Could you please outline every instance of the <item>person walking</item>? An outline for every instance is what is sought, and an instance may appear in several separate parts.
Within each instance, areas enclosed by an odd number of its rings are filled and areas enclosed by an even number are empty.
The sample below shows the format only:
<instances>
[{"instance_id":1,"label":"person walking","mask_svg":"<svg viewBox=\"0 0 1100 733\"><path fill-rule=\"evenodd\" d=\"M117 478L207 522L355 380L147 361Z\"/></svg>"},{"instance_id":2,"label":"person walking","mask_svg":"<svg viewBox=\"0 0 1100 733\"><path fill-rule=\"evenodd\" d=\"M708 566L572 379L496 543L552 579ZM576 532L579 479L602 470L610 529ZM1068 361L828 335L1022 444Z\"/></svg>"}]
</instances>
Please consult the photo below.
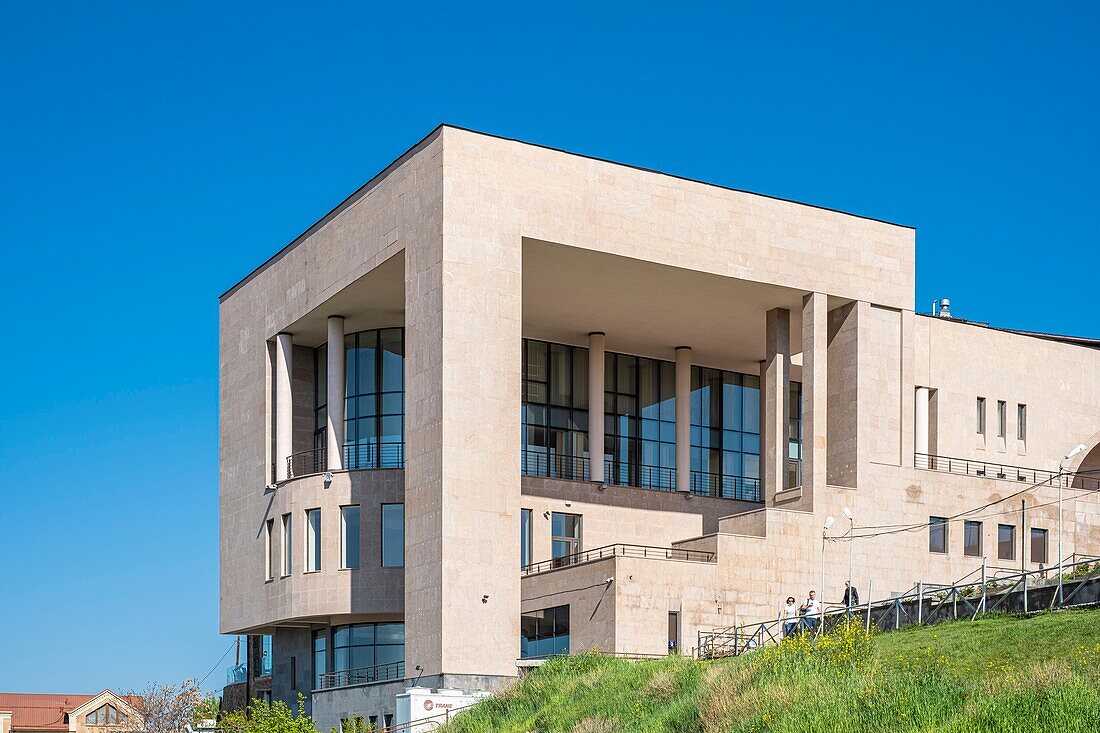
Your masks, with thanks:
<instances>
[{"instance_id":1,"label":"person walking","mask_svg":"<svg viewBox=\"0 0 1100 733\"><path fill-rule=\"evenodd\" d=\"M800 606L799 611L802 616L802 621L805 626L811 633L816 632L820 620L820 616L822 608L820 601L817 600L815 591L811 589L805 602Z\"/></svg>"},{"instance_id":2,"label":"person walking","mask_svg":"<svg viewBox=\"0 0 1100 733\"><path fill-rule=\"evenodd\" d=\"M859 605L859 596L858 591L855 587L851 585L850 581L846 581L843 596L843 602L847 610Z\"/></svg>"},{"instance_id":3,"label":"person walking","mask_svg":"<svg viewBox=\"0 0 1100 733\"><path fill-rule=\"evenodd\" d=\"M784 625L784 638L792 636L797 631L799 624L799 609L793 596L789 596L783 609L782 614Z\"/></svg>"}]
</instances>

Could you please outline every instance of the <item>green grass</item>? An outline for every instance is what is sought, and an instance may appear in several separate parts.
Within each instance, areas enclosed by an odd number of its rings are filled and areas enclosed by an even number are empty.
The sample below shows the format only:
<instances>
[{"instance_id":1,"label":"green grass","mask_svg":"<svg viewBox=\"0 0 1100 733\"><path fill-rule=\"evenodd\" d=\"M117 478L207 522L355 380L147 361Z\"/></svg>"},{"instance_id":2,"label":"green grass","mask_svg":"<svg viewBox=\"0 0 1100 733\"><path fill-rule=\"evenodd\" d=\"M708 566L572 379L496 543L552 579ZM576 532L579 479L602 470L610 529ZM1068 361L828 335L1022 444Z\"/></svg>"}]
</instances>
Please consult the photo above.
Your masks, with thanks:
<instances>
[{"instance_id":1,"label":"green grass","mask_svg":"<svg viewBox=\"0 0 1100 733\"><path fill-rule=\"evenodd\" d=\"M591 654L549 660L513 687L461 714L446 730L450 733L498 732L507 733L609 733L613 731L728 732L877 731L1100 731L1100 611L1069 611L1026 618L1002 616L934 625L869 637L856 625L818 641L794 640L735 659L701 663L677 657L635 663Z\"/></svg>"}]
</instances>

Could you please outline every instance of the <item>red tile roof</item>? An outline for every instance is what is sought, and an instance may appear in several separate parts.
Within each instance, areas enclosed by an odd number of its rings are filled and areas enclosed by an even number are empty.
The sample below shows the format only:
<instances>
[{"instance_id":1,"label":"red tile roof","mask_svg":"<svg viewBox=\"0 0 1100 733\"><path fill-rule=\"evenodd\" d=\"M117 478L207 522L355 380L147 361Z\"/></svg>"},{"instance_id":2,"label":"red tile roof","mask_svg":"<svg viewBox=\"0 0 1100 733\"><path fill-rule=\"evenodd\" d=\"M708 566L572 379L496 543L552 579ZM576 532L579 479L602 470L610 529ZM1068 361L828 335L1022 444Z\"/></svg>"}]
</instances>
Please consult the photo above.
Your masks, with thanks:
<instances>
[{"instance_id":1,"label":"red tile roof","mask_svg":"<svg viewBox=\"0 0 1100 733\"><path fill-rule=\"evenodd\" d=\"M25 693L0 693L0 711L12 713L12 731L68 731L68 725L64 715L101 694L47 694ZM120 696L134 706L138 700L136 696Z\"/></svg>"}]
</instances>

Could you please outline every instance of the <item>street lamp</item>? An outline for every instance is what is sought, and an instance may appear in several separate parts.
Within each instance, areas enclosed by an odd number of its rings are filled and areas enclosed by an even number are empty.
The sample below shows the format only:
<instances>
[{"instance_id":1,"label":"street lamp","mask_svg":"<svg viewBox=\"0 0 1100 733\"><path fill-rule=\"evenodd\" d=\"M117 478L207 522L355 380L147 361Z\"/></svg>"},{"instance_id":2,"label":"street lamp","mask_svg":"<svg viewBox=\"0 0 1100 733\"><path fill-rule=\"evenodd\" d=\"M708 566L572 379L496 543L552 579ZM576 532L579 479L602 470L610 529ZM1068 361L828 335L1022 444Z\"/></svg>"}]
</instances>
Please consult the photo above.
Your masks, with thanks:
<instances>
[{"instance_id":1,"label":"street lamp","mask_svg":"<svg viewBox=\"0 0 1100 733\"><path fill-rule=\"evenodd\" d=\"M847 590L846 609L850 609L852 601L852 575L853 563L854 541L854 517L852 512L846 505L842 510L843 515L849 520L850 524L848 535L849 547L849 559L848 580Z\"/></svg>"},{"instance_id":2,"label":"street lamp","mask_svg":"<svg viewBox=\"0 0 1100 733\"><path fill-rule=\"evenodd\" d=\"M1078 444L1064 456L1058 467L1058 595L1059 605L1063 600L1063 488L1064 484L1063 475L1065 462L1071 459L1086 449L1085 444Z\"/></svg>"},{"instance_id":3,"label":"street lamp","mask_svg":"<svg viewBox=\"0 0 1100 733\"><path fill-rule=\"evenodd\" d=\"M821 562L821 583L819 600L819 604L821 619L823 622L824 608L825 567L825 548L827 531L832 527L835 522L835 518L830 514L825 520L822 533Z\"/></svg>"}]
</instances>

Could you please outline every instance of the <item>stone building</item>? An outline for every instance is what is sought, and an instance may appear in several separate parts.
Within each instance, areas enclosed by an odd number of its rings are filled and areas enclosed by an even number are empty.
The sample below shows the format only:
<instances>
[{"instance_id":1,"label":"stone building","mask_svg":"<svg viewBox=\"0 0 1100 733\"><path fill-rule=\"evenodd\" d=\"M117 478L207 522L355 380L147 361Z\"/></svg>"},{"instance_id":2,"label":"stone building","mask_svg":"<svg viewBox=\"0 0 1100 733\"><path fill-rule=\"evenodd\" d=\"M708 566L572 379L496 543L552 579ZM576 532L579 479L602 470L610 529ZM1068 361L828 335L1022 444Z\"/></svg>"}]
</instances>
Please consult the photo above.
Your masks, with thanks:
<instances>
[{"instance_id":1,"label":"stone building","mask_svg":"<svg viewBox=\"0 0 1100 733\"><path fill-rule=\"evenodd\" d=\"M405 686L488 690L517 675L526 658L591 649L636 654L691 653L698 632L775 616L781 598L815 589L837 602L849 575L865 596L887 597L919 580L949 582L985 564L991 571L1056 565L1057 558L1100 554L1100 507L1090 493L1100 472L1100 341L994 328L957 318L917 314L914 299L915 232L912 228L442 125L222 296L220 310L221 631L273 637L272 695L291 702L302 691L322 728L359 715L384 723ZM1063 532L1058 534L1057 483L1065 484Z\"/></svg>"}]
</instances>

